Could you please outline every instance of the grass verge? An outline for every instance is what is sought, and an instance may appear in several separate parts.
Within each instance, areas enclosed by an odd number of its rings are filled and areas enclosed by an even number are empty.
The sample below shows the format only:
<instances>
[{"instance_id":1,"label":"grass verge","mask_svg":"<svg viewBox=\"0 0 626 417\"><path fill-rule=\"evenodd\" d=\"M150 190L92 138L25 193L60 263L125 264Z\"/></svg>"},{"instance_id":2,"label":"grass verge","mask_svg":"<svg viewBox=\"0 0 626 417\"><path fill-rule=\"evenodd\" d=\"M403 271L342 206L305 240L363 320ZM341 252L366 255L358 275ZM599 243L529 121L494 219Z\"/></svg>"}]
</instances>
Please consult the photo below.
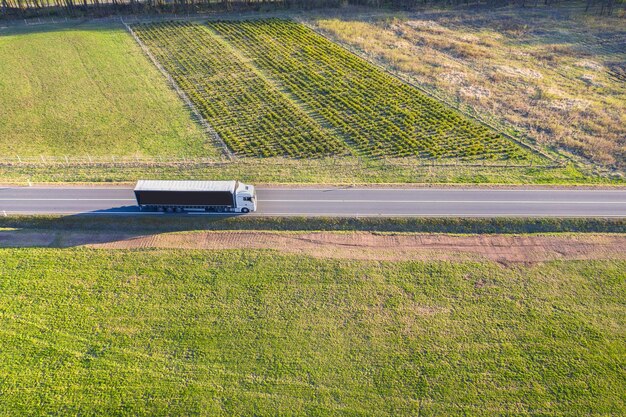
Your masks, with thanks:
<instances>
[{"instance_id":1,"label":"grass verge","mask_svg":"<svg viewBox=\"0 0 626 417\"><path fill-rule=\"evenodd\" d=\"M282 158L269 158L265 160L246 158L235 162L203 164L199 163L109 164L101 166L61 164L53 165L42 165L22 164L0 165L0 181L25 184L29 181L38 182L91 182L98 183L135 181L144 178L173 179L238 179L245 182L258 183L364 184L375 183L418 183L441 184L463 183L468 184L557 184L566 185L589 184L608 184L625 185L626 181L624 177L611 178L583 172L572 165L559 168L530 167L524 168L477 166L442 166L430 161L419 163L387 159L373 160L350 158L298 160Z\"/></svg>"},{"instance_id":2,"label":"grass verge","mask_svg":"<svg viewBox=\"0 0 626 417\"><path fill-rule=\"evenodd\" d=\"M361 231L394 232L451 233L457 234L532 233L557 233L566 232L589 233L626 233L626 219L612 218L587 219L583 218L541 218L535 219L513 218L454 218L450 217L438 218L359 218L255 217L187 217L183 216L133 217L131 223L127 217L99 215L95 216L18 216L0 217L0 228L29 229L42 229L98 231L123 230L129 232L158 232L208 230L262 230L285 231Z\"/></svg>"}]
</instances>

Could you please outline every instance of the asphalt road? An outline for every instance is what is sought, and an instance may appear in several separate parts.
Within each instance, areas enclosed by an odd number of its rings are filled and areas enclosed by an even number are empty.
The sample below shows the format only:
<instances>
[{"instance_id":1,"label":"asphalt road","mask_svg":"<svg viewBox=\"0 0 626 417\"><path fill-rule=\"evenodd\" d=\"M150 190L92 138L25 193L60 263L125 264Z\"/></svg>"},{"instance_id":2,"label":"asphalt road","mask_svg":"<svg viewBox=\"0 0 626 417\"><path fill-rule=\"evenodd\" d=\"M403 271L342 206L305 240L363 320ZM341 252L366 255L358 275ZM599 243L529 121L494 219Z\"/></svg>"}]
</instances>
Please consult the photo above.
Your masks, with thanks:
<instances>
[{"instance_id":1,"label":"asphalt road","mask_svg":"<svg viewBox=\"0 0 626 417\"><path fill-rule=\"evenodd\" d=\"M287 216L341 216L345 217L362 216L444 216L477 217L511 216L522 217L626 217L626 189L610 190L538 189L455 189L428 189L330 188L257 189L259 210L252 215ZM132 189L116 188L64 188L16 187L12 188L0 188L0 215L23 214L96 214L109 213L143 215L164 215L159 213L138 212Z\"/></svg>"}]
</instances>

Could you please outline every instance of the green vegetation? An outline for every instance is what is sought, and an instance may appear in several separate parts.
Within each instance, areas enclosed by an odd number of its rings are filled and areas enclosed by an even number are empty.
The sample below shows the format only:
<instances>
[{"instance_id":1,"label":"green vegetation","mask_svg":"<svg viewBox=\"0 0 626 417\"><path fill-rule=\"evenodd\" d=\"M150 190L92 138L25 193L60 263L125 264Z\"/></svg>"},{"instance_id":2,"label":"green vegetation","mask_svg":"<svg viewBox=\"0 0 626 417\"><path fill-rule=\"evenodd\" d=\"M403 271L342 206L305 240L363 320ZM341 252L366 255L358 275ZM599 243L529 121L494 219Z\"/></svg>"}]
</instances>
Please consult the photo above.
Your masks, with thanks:
<instances>
[{"instance_id":1,"label":"green vegetation","mask_svg":"<svg viewBox=\"0 0 626 417\"><path fill-rule=\"evenodd\" d=\"M623 371L626 348L624 342L626 263L614 261L590 262L552 262L540 265L505 268L493 263L331 261L259 251L183 251L161 250L118 251L41 249L0 249L0 374L2 378L0 414L7 415L305 415L624 415L626 381Z\"/></svg>"},{"instance_id":2,"label":"green vegetation","mask_svg":"<svg viewBox=\"0 0 626 417\"><path fill-rule=\"evenodd\" d=\"M266 20L208 22L209 26L252 59L255 64L279 81L290 92L338 130L364 155L379 156L415 156L429 158L474 158L528 160L532 156L515 144L481 125L463 117L459 114L322 37L300 24L285 20L272 19Z\"/></svg>"},{"instance_id":3,"label":"green vegetation","mask_svg":"<svg viewBox=\"0 0 626 417\"><path fill-rule=\"evenodd\" d=\"M171 23L136 25L133 29L194 103L205 118L234 152L240 155L265 157L278 155L294 157L302 157L346 153L346 147L339 139L323 131L316 121L309 117L298 107L290 101L234 52L227 44L216 37L204 26L191 23Z\"/></svg>"},{"instance_id":4,"label":"green vegetation","mask_svg":"<svg viewBox=\"0 0 626 417\"><path fill-rule=\"evenodd\" d=\"M295 22L271 19L249 21L209 22L208 27L186 23L160 23L134 26L135 31L183 89L234 152L246 156L288 156L303 157L346 152L345 144L338 138L343 138L362 156L372 156L512 160L528 164L529 160L542 161L538 157L487 128L464 117Z\"/></svg>"},{"instance_id":5,"label":"green vegetation","mask_svg":"<svg viewBox=\"0 0 626 417\"><path fill-rule=\"evenodd\" d=\"M103 26L88 23L44 26L4 30L0 37L0 157L27 157L75 155L212 156L216 154L199 128L190 118L188 112L176 94L165 85L159 72L143 55L139 47L120 25L114 23Z\"/></svg>"},{"instance_id":6,"label":"green vegetation","mask_svg":"<svg viewBox=\"0 0 626 417\"><path fill-rule=\"evenodd\" d=\"M136 217L130 224L126 218L113 215L109 216L100 215L99 216L17 216L0 217L0 227L9 230L58 230L103 231L122 230L127 232L148 233L203 230L249 230L286 231L350 231L452 233L457 234L484 234L507 233L525 234L530 233L561 233L565 232L588 233L626 233L626 219L614 218L596 219L574 218L561 219L555 218L539 218L535 219L511 218L361 218L244 217L217 218L192 216Z\"/></svg>"}]
</instances>

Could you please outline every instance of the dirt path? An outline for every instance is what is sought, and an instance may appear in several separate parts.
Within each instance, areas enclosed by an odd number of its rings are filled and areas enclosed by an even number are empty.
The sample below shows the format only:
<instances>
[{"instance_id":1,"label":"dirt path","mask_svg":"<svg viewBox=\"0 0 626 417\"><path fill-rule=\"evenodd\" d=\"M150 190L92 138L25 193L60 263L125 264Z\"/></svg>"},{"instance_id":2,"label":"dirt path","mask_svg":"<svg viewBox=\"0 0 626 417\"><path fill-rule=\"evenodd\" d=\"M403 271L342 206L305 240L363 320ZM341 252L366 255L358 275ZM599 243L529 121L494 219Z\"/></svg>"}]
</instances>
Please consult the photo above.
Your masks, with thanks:
<instances>
[{"instance_id":1,"label":"dirt path","mask_svg":"<svg viewBox=\"0 0 626 417\"><path fill-rule=\"evenodd\" d=\"M24 231L8 230L0 232L0 247L67 247L82 246L105 249L167 248L216 250L225 249L271 249L283 252L301 254L322 258L334 258L388 260L418 259L423 260L465 260L481 258L501 262L537 262L561 259L574 260L597 259L626 259L626 235L525 235L521 236L503 235L474 235L462 236L427 234L384 234L365 232L344 233L322 232L276 232L214 231L141 235L105 232L91 232Z\"/></svg>"}]
</instances>

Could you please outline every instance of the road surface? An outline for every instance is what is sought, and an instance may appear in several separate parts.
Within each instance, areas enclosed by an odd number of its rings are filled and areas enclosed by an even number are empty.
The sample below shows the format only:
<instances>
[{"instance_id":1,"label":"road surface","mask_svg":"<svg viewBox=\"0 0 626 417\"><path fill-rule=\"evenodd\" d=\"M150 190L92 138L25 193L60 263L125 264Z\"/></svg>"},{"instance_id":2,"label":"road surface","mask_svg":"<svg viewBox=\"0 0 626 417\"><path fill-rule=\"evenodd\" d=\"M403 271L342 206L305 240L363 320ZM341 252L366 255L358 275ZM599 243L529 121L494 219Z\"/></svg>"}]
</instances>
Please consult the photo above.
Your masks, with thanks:
<instances>
[{"instance_id":1,"label":"road surface","mask_svg":"<svg viewBox=\"0 0 626 417\"><path fill-rule=\"evenodd\" d=\"M339 216L343 217L384 216L413 217L418 216L496 217L501 216L528 217L626 217L626 188L613 190L537 189L471 189L345 188L312 188L271 189L261 188L257 190L259 210L252 215L277 216ZM136 206L132 189L95 187L88 188L30 187L0 188L0 215L23 214L102 214L107 213L145 215L164 215L156 212L140 212Z\"/></svg>"}]
</instances>

